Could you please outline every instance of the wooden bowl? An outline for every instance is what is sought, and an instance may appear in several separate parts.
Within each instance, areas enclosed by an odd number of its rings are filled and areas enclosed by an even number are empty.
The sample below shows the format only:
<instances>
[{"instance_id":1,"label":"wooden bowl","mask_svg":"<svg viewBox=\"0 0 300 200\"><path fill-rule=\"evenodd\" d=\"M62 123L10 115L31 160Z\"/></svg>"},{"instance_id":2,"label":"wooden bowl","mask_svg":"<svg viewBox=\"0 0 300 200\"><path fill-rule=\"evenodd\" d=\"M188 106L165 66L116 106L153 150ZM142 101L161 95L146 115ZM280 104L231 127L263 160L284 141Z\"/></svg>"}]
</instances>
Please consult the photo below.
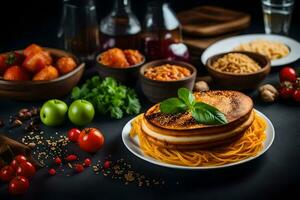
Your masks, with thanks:
<instances>
[{"instance_id":1,"label":"wooden bowl","mask_svg":"<svg viewBox=\"0 0 300 200\"><path fill-rule=\"evenodd\" d=\"M43 100L62 97L69 93L73 87L77 85L83 74L85 66L85 62L80 64L74 70L53 80L47 81L12 81L0 80L0 97L10 98L11 99L28 101ZM50 52L51 56L55 58L64 57L62 56L67 56L71 57L78 63L77 59L74 55L62 50L55 49L49 48L42 48ZM15 52L23 53L22 49ZM6 52L2 54L7 54Z\"/></svg>"},{"instance_id":2,"label":"wooden bowl","mask_svg":"<svg viewBox=\"0 0 300 200\"><path fill-rule=\"evenodd\" d=\"M140 70L139 79L140 77L141 88L145 96L152 102L156 103L171 97L175 97L177 96L177 92L179 88L184 87L189 89L192 90L195 82L197 71L195 67L188 63L179 61L163 60L158 60L150 62L149 62L142 66ZM164 64L168 64L181 66L186 68L189 69L192 73L190 76L183 79L171 81L163 81L153 80L146 77L144 75L145 70L150 67L164 65Z\"/></svg>"},{"instance_id":3,"label":"wooden bowl","mask_svg":"<svg viewBox=\"0 0 300 200\"><path fill-rule=\"evenodd\" d=\"M108 77L112 77L124 84L131 85L135 85L137 82L139 74L139 70L142 65L143 65L145 61L145 57L143 57L143 61L142 62L135 65L133 65L127 68L120 68L112 67L104 65L99 62L101 54L99 54L96 58L96 64L97 62L96 70L102 78Z\"/></svg>"},{"instance_id":4,"label":"wooden bowl","mask_svg":"<svg viewBox=\"0 0 300 200\"><path fill-rule=\"evenodd\" d=\"M232 51L234 52L229 52L220 54L213 56L208 59L206 64L206 68L214 81L217 85L222 87L223 88L227 89L242 90L252 89L257 88L260 83L264 80L271 70L270 61L268 58L260 54L252 52L238 51ZM248 56L255 61L261 66L261 69L256 72L244 74L237 74L235 73L218 71L212 67L212 63L218 59L219 58L229 53L240 53L244 54Z\"/></svg>"}]
</instances>

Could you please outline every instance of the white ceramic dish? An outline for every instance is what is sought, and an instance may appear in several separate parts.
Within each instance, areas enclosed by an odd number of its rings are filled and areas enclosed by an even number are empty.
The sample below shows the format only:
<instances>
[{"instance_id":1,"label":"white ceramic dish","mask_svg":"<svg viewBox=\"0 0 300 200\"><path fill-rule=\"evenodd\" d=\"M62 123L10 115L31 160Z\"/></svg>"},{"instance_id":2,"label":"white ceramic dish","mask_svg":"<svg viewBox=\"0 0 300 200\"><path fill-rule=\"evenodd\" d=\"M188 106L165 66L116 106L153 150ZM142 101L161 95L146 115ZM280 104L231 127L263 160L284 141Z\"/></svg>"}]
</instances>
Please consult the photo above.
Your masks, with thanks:
<instances>
[{"instance_id":1,"label":"white ceramic dish","mask_svg":"<svg viewBox=\"0 0 300 200\"><path fill-rule=\"evenodd\" d=\"M247 43L256 39L263 39L281 42L288 46L290 50L290 53L285 57L275 60L271 61L271 66L280 66L288 64L293 62L299 59L300 57L300 43L297 41L291 38L284 36L269 34L246 34L248 35L244 35L236 36L232 37L218 41L208 47L203 53L201 57L201 62L202 60L203 65L205 65L208 58L217 54L233 51L233 49L243 43Z\"/></svg>"},{"instance_id":2,"label":"white ceramic dish","mask_svg":"<svg viewBox=\"0 0 300 200\"><path fill-rule=\"evenodd\" d=\"M129 151L132 153L136 156L146 161L159 166L173 168L177 169L196 170L205 170L210 169L223 168L241 164L247 162L256 158L260 156L266 152L270 147L272 144L275 137L275 131L273 126L271 122L265 115L260 112L256 110L255 110L258 114L260 116L265 120L267 124L266 133L266 139L264 143L264 146L260 153L254 157L249 158L241 161L229 164L219 166L199 167L193 167L183 166L165 163L148 156L143 154L142 150L140 149L138 137L137 136L133 138L130 137L129 133L131 129L131 123L134 119L130 120L124 127L122 131L122 138L123 142Z\"/></svg>"}]
</instances>

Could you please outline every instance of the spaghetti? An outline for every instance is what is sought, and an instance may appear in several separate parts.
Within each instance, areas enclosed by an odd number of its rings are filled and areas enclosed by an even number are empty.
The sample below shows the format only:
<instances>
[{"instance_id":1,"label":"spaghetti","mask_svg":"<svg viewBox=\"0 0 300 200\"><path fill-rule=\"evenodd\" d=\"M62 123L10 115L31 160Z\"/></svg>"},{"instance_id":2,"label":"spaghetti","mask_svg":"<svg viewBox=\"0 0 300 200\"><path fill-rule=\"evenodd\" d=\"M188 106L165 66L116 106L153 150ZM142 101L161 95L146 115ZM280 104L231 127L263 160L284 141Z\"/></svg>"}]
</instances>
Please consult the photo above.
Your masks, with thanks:
<instances>
[{"instance_id":1,"label":"spaghetti","mask_svg":"<svg viewBox=\"0 0 300 200\"><path fill-rule=\"evenodd\" d=\"M254 52L267 56L269 59L274 60L282 58L288 55L289 53L289 48L284 44L280 42L268 40L260 39L256 39L258 40L254 40L247 43L244 43L235 48L234 49L234 50L243 51L249 51Z\"/></svg>"},{"instance_id":2,"label":"spaghetti","mask_svg":"<svg viewBox=\"0 0 300 200\"><path fill-rule=\"evenodd\" d=\"M231 144L226 146L209 150L187 151L183 151L171 149L160 147L150 142L144 134L141 128L141 121L143 114L137 117L132 123L132 128L130 132L130 136L134 137L138 135L140 146L142 150L145 154L163 162L178 165L188 166L192 167L201 166L218 166L231 163L237 162L257 155L261 151L263 147L263 143L266 137L265 133L266 125L265 121L260 117L256 113L254 121L250 127L246 131L242 137L238 140Z\"/></svg>"}]
</instances>

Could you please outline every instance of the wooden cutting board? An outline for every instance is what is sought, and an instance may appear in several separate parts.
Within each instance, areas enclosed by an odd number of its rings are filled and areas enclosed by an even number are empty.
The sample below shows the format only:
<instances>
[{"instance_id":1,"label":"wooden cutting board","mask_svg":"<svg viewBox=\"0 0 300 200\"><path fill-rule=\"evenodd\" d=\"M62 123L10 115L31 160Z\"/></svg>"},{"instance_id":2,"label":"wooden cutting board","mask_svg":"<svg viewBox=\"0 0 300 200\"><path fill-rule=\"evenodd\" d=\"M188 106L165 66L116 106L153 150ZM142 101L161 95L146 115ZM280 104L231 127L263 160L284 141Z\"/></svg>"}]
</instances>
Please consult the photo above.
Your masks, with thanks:
<instances>
[{"instance_id":1,"label":"wooden cutting board","mask_svg":"<svg viewBox=\"0 0 300 200\"><path fill-rule=\"evenodd\" d=\"M219 40L236 35L239 33L237 32L233 33L218 36L212 37L193 37L183 36L183 41L189 48L189 49L197 54L201 54L203 50L204 50L209 46Z\"/></svg>"},{"instance_id":2,"label":"wooden cutting board","mask_svg":"<svg viewBox=\"0 0 300 200\"><path fill-rule=\"evenodd\" d=\"M235 11L213 6L200 6L189 10L178 13L177 15L182 25L182 29L184 34L188 34L196 36L214 36L221 35L227 33L233 32L247 28L249 26L251 18L250 15L242 12Z\"/></svg>"}]
</instances>

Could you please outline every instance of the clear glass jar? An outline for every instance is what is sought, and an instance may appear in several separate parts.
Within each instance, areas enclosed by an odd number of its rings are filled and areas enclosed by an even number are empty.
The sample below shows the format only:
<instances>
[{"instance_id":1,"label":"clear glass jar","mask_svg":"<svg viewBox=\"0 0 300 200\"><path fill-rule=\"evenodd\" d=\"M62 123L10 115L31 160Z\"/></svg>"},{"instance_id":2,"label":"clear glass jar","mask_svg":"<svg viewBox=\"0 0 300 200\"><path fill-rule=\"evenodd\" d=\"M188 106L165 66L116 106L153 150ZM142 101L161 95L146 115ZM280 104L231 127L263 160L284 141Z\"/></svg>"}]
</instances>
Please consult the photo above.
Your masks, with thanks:
<instances>
[{"instance_id":1,"label":"clear glass jar","mask_svg":"<svg viewBox=\"0 0 300 200\"><path fill-rule=\"evenodd\" d=\"M63 0L63 10L61 22L59 31L57 36L61 41L63 45L64 49L72 53L77 56L79 60L88 64L93 63L96 55L99 50L99 44L100 46L99 37L99 30L97 16L96 8L94 0Z\"/></svg>"},{"instance_id":2,"label":"clear glass jar","mask_svg":"<svg viewBox=\"0 0 300 200\"><path fill-rule=\"evenodd\" d=\"M101 21L100 26L100 37L101 49L104 50L114 47L117 47L123 49L139 49L139 38L141 30L141 26L138 20L134 14L131 9L131 5L130 0L115 0L114 7L112 11Z\"/></svg>"},{"instance_id":3,"label":"clear glass jar","mask_svg":"<svg viewBox=\"0 0 300 200\"><path fill-rule=\"evenodd\" d=\"M147 10L144 21L143 26L143 32L141 36L141 49L144 53L148 60L152 60L166 58L168 57L168 49L171 44L178 43L182 42L181 25L175 14L168 3L164 2L156 1L148 3Z\"/></svg>"}]
</instances>

